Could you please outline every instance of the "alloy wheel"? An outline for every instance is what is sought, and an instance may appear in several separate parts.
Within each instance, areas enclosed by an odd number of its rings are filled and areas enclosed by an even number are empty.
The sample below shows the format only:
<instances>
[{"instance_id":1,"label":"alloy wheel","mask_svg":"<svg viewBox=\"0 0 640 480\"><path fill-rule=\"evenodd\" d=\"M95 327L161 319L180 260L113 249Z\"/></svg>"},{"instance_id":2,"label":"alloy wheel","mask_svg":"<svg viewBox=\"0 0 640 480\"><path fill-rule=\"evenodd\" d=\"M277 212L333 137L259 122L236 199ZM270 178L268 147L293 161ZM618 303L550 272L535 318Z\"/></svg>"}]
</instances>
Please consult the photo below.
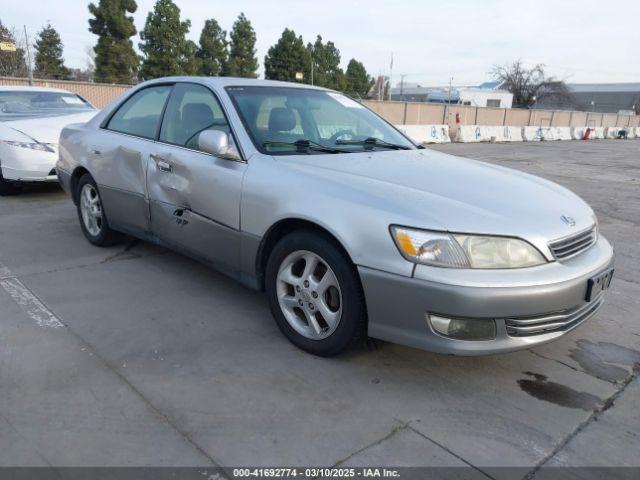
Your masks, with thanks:
<instances>
[{"instance_id":1,"label":"alloy wheel","mask_svg":"<svg viewBox=\"0 0 640 480\"><path fill-rule=\"evenodd\" d=\"M321 340L331 335L337 328L341 318L342 310L342 295L339 283L335 274L328 264L318 255L310 251L300 250L288 255L281 264L278 272L276 289L280 307L285 318L291 327L305 337L314 340Z\"/></svg>"},{"instance_id":2,"label":"alloy wheel","mask_svg":"<svg viewBox=\"0 0 640 480\"><path fill-rule=\"evenodd\" d=\"M84 225L89 234L95 237L101 233L103 225L103 214L99 195L95 187L90 184L85 184L82 188L80 195L80 207Z\"/></svg>"}]
</instances>

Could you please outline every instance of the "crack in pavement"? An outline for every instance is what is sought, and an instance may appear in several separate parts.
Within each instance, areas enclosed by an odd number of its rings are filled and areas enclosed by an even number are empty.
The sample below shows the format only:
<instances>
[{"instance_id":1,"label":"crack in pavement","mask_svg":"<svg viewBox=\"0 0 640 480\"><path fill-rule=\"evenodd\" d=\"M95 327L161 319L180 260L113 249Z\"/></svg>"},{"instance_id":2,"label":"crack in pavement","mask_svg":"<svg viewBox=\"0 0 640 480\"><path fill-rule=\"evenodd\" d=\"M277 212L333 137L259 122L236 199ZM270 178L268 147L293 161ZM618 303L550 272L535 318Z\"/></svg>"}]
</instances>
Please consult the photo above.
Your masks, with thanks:
<instances>
[{"instance_id":1,"label":"crack in pavement","mask_svg":"<svg viewBox=\"0 0 640 480\"><path fill-rule=\"evenodd\" d=\"M401 423L401 424L392 429L388 434L377 440L353 452L345 457L334 464L331 468L334 468L344 463L358 454L364 451L381 443L390 438L397 433L407 428L409 423Z\"/></svg>"},{"instance_id":2,"label":"crack in pavement","mask_svg":"<svg viewBox=\"0 0 640 480\"><path fill-rule=\"evenodd\" d=\"M553 448L551 452L547 455L532 469L523 477L523 480L529 480L533 479L539 470L550 460L554 457L574 438L589 425L598 419L605 411L609 410L624 391L640 374L640 368L634 368L633 372L625 381L620 384L620 388L617 390L603 402L601 406L596 409L570 433L560 442Z\"/></svg>"},{"instance_id":3,"label":"crack in pavement","mask_svg":"<svg viewBox=\"0 0 640 480\"><path fill-rule=\"evenodd\" d=\"M6 278L17 277L22 279L44 274L63 272L95 266L101 265L107 263L108 259L102 259L102 260L83 264L64 267L55 268L47 270L43 270L17 275L13 274ZM169 250L165 251L150 253L133 257L120 259L117 261L129 261L164 255L174 253ZM3 275L1 267L0 270L0 280L5 278ZM113 256L120 255L117 254Z\"/></svg>"},{"instance_id":4,"label":"crack in pavement","mask_svg":"<svg viewBox=\"0 0 640 480\"><path fill-rule=\"evenodd\" d=\"M474 465L442 444L434 440L426 435L420 431L414 428L409 424L407 424L409 429L423 438L431 442L437 446L443 449L453 456L465 463L465 464L481 473L488 478L494 480L494 477L490 475L484 471L480 468Z\"/></svg>"},{"instance_id":5,"label":"crack in pavement","mask_svg":"<svg viewBox=\"0 0 640 480\"><path fill-rule=\"evenodd\" d=\"M403 430L408 430L416 434L422 438L443 450L449 454L480 473L491 480L496 480L492 476L485 472L480 468L476 466L448 448L444 445L434 440L420 431L411 426L410 422L407 422L396 419L400 424L391 430L390 432L379 439L357 450L348 455L334 464L331 468L338 467L357 455L371 448L381 444Z\"/></svg>"},{"instance_id":6,"label":"crack in pavement","mask_svg":"<svg viewBox=\"0 0 640 480\"><path fill-rule=\"evenodd\" d=\"M157 407L136 387L122 374L100 354L96 347L60 320L60 317L55 314L53 310L34 293L30 288L26 286L16 277L9 277L9 280L20 283L24 290L25 295L31 301L39 303L38 308L42 307L43 311L48 313L60 324L55 326L63 327L66 331L86 346L104 367L119 379L160 419L180 436L183 440L194 448L199 453L210 462L213 467L223 468L221 464L217 461L207 452L185 431L181 429L163 412ZM22 298L17 298L8 290L10 294L23 308L25 306L18 301ZM33 315L27 309L27 314L34 319ZM1 285L6 288L4 284L8 280L2 280ZM0 268L5 268L0 263Z\"/></svg>"},{"instance_id":7,"label":"crack in pavement","mask_svg":"<svg viewBox=\"0 0 640 480\"><path fill-rule=\"evenodd\" d=\"M136 246L140 243L140 239L132 239L124 248L116 253L105 258L99 264L103 264L117 259L124 256L128 253ZM140 254L132 253L132 258L140 258Z\"/></svg>"}]
</instances>

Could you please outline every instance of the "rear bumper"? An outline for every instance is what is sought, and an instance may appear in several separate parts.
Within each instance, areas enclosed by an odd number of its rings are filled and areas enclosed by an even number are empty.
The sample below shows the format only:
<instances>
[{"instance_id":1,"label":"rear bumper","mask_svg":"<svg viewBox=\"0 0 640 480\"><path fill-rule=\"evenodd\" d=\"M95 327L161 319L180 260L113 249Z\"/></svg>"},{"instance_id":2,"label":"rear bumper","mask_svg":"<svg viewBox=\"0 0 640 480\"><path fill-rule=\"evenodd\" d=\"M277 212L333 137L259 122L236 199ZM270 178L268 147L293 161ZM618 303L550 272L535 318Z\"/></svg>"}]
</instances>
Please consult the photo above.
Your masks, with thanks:
<instances>
[{"instance_id":1,"label":"rear bumper","mask_svg":"<svg viewBox=\"0 0 640 480\"><path fill-rule=\"evenodd\" d=\"M63 170L59 169L57 171L57 178L59 183L62 188L67 194L71 194L71 174Z\"/></svg>"},{"instance_id":2,"label":"rear bumper","mask_svg":"<svg viewBox=\"0 0 640 480\"><path fill-rule=\"evenodd\" d=\"M513 272L498 271L484 272L485 284L468 281L475 275L467 270L446 269L445 279L428 279L428 272L415 272L424 278L405 277L362 267L358 267L365 294L369 318L369 336L439 353L463 355L481 355L507 352L527 348L557 339L580 325L595 313L602 303L603 295L586 302L587 280L613 266L613 249L602 235L597 243L589 250L563 264L559 262L521 271L519 280L509 284L504 278L516 278ZM447 338L435 332L426 319L429 313L448 317L484 320L493 319L496 324L496 337L492 340L472 341ZM542 319L552 313L559 314L567 319L566 327L529 335L514 333L513 326L537 317ZM556 277L555 281L550 280L550 272Z\"/></svg>"}]
</instances>

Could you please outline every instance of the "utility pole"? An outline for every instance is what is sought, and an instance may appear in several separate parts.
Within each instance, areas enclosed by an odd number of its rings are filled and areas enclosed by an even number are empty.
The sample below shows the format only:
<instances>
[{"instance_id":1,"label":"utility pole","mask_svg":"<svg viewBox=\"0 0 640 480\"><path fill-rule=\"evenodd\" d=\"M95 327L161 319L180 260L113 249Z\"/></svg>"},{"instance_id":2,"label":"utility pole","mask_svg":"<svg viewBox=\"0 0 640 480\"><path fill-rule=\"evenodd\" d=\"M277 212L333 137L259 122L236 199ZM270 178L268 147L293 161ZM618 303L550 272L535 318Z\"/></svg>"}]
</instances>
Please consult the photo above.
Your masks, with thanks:
<instances>
[{"instance_id":1,"label":"utility pole","mask_svg":"<svg viewBox=\"0 0 640 480\"><path fill-rule=\"evenodd\" d=\"M446 115L445 114L446 122L448 123L450 115L451 95L453 77L450 77L449 87L448 94L448 98L447 105L445 109ZM476 112L477 114L477 110L476 108Z\"/></svg>"},{"instance_id":2,"label":"utility pole","mask_svg":"<svg viewBox=\"0 0 640 480\"><path fill-rule=\"evenodd\" d=\"M400 99L404 101L403 96L404 78L408 75L404 74L401 74L400 77L401 77L400 88Z\"/></svg>"},{"instance_id":3,"label":"utility pole","mask_svg":"<svg viewBox=\"0 0 640 480\"><path fill-rule=\"evenodd\" d=\"M33 84L33 75L31 58L30 49L30 44L27 32L26 25L23 25L24 29L26 48L27 52L28 70L28 77L29 85L32 86Z\"/></svg>"},{"instance_id":4,"label":"utility pole","mask_svg":"<svg viewBox=\"0 0 640 480\"><path fill-rule=\"evenodd\" d=\"M388 100L391 100L391 92L392 86L393 64L393 51L391 54L390 66L389 85Z\"/></svg>"}]
</instances>

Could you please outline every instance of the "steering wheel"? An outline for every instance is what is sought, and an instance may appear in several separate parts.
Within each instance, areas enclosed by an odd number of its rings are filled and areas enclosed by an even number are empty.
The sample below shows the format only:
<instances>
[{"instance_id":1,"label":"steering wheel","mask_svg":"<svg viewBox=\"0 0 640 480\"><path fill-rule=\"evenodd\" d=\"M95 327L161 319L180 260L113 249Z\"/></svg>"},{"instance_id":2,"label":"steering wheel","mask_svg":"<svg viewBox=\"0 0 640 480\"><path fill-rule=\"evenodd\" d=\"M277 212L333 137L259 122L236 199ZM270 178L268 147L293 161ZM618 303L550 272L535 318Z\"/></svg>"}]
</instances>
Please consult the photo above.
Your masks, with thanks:
<instances>
[{"instance_id":1,"label":"steering wheel","mask_svg":"<svg viewBox=\"0 0 640 480\"><path fill-rule=\"evenodd\" d=\"M355 132L352 131L354 130L348 129L341 129L343 130L339 130L332 135L327 141L331 144L335 144L340 137L344 135L355 136Z\"/></svg>"}]
</instances>

